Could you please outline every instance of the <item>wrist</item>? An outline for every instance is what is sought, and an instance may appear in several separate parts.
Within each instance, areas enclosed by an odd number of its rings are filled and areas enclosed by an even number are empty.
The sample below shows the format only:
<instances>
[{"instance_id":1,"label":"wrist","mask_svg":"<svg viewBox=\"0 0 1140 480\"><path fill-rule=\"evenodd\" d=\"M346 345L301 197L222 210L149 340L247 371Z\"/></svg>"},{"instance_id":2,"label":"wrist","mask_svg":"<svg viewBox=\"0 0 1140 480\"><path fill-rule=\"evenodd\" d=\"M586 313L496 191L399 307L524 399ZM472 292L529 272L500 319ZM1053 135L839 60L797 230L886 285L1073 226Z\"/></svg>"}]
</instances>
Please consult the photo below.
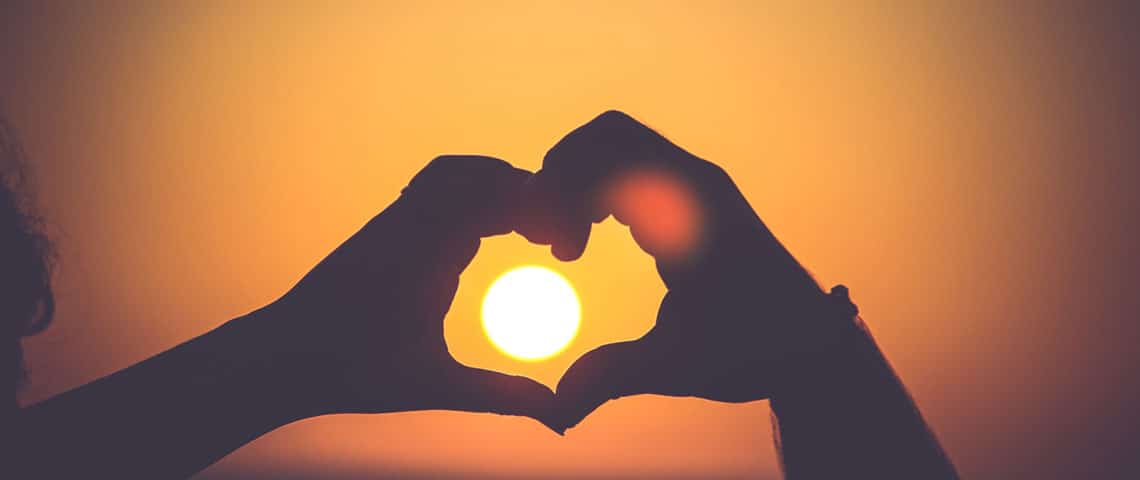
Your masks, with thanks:
<instances>
[{"instance_id":1,"label":"wrist","mask_svg":"<svg viewBox=\"0 0 1140 480\"><path fill-rule=\"evenodd\" d=\"M803 313L792 320L794 325L785 341L787 346L782 369L772 391L773 407L787 400L810 398L826 398L856 388L860 378L865 378L875 359L873 342L857 314L857 308L847 300L845 287L839 285L829 294L820 293L820 298L809 307L799 310Z\"/></svg>"},{"instance_id":2,"label":"wrist","mask_svg":"<svg viewBox=\"0 0 1140 480\"><path fill-rule=\"evenodd\" d=\"M295 323L277 314L271 308L263 308L232 320L215 331L225 337L224 343L229 353L231 374L243 390L251 392L250 396L262 403L279 425L335 411L333 398L335 389L329 388L328 363L321 355L297 341Z\"/></svg>"}]
</instances>

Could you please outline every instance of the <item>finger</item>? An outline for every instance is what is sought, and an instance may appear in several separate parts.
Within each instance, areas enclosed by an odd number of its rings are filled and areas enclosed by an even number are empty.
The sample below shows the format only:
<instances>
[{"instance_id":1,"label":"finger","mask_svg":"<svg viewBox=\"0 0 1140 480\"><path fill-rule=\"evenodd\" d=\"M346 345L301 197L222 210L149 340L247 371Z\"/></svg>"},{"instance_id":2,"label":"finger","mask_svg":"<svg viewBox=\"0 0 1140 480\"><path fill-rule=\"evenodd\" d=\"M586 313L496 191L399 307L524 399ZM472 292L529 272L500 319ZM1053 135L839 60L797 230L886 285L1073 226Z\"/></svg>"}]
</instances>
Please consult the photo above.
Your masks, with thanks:
<instances>
[{"instance_id":1,"label":"finger","mask_svg":"<svg viewBox=\"0 0 1140 480\"><path fill-rule=\"evenodd\" d=\"M562 377L556 390L558 425L567 429L576 425L584 418L607 401L626 396L649 393L672 394L667 375L669 370L661 354L650 341L641 340L605 345L589 352L577 360Z\"/></svg>"},{"instance_id":2,"label":"finger","mask_svg":"<svg viewBox=\"0 0 1140 480\"><path fill-rule=\"evenodd\" d=\"M567 201L568 197L558 191L559 187L553 184L558 179L548 175L535 174L529 178L523 188L521 206L515 230L529 241L533 243L552 246L552 253L558 258L564 261L570 261L580 257L585 248L592 222L599 221L604 217L592 220L585 209L579 204Z\"/></svg>"},{"instance_id":3,"label":"finger","mask_svg":"<svg viewBox=\"0 0 1140 480\"><path fill-rule=\"evenodd\" d=\"M565 431L555 421L555 394L547 387L531 379L487 370L461 366L450 381L455 393L450 400L448 408L453 410L523 416L533 418L557 433L561 434Z\"/></svg>"},{"instance_id":4,"label":"finger","mask_svg":"<svg viewBox=\"0 0 1140 480\"><path fill-rule=\"evenodd\" d=\"M417 220L423 224L441 227L451 232L474 238L508 233L514 229L521 201L523 186L532 174L497 158L473 155L449 155L436 158L416 175L402 193L401 200L412 206L418 215Z\"/></svg>"},{"instance_id":5,"label":"finger","mask_svg":"<svg viewBox=\"0 0 1140 480\"><path fill-rule=\"evenodd\" d=\"M553 200L536 203L548 205L549 217L557 219L548 225L546 238L530 240L552 245L552 251L558 258L577 259L584 249L592 222L598 222L615 212L614 198L624 200L625 211L629 212L631 203L638 214L634 227L651 232L649 238L664 237L665 253L673 253L672 245L690 246L688 239L696 237L691 230L679 235L673 225L684 227L693 225L686 213L696 204L689 198L683 198L680 213L670 200L680 197L674 193L681 189L653 188L663 182L655 181L660 175L646 175L641 173L673 171L676 164L701 162L653 130L622 112L608 111L576 129L559 141L545 156L542 170L535 175L534 185L541 191L539 197L545 196ZM676 218L684 221L661 221ZM645 223L644 218L656 219ZM658 230L665 232L656 236Z\"/></svg>"},{"instance_id":6,"label":"finger","mask_svg":"<svg viewBox=\"0 0 1140 480\"><path fill-rule=\"evenodd\" d=\"M586 247L592 226L591 222L579 220L568 224L562 230L562 240L551 243L551 252L554 257L562 261L572 261L581 257Z\"/></svg>"},{"instance_id":7,"label":"finger","mask_svg":"<svg viewBox=\"0 0 1140 480\"><path fill-rule=\"evenodd\" d=\"M601 200L603 184L618 171L634 163L644 160L646 156L636 153L652 142L651 136L645 136L637 121L621 112L608 111L572 131L551 148L544 158L542 173L536 176L535 184L550 200L550 216L558 220L552 223L554 232L548 240L553 254L558 258L566 260L579 258L586 246L592 221L600 221L610 214Z\"/></svg>"},{"instance_id":8,"label":"finger","mask_svg":"<svg viewBox=\"0 0 1140 480\"><path fill-rule=\"evenodd\" d=\"M631 166L644 165L670 165L686 152L649 127L623 112L611 110L603 113L568 134L549 150L544 158L542 169L558 176L561 181L559 185L568 192L587 192L595 188L611 175Z\"/></svg>"}]
</instances>

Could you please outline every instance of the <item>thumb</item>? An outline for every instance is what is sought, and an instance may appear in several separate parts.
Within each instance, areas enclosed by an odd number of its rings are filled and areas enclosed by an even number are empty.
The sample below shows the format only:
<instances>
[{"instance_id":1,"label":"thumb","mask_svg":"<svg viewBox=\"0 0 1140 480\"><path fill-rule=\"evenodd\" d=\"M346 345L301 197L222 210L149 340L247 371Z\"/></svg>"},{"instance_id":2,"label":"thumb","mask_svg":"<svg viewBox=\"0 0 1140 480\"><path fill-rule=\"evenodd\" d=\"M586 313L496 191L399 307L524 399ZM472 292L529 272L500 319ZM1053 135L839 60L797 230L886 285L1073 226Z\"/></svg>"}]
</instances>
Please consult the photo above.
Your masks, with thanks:
<instances>
[{"instance_id":1,"label":"thumb","mask_svg":"<svg viewBox=\"0 0 1140 480\"><path fill-rule=\"evenodd\" d=\"M604 345L585 354L570 367L559 382L557 389L557 418L559 426L567 429L574 426L596 409L609 400L627 396L649 393L669 394L668 379L669 368L662 363L665 359L653 345L652 336L648 335L640 340Z\"/></svg>"},{"instance_id":2,"label":"thumb","mask_svg":"<svg viewBox=\"0 0 1140 480\"><path fill-rule=\"evenodd\" d=\"M456 391L449 409L463 411L522 416L533 418L557 433L562 434L564 429L557 426L554 415L555 401L554 393L547 387L530 378L505 374L471 367L461 366L457 372L456 377L451 383Z\"/></svg>"}]
</instances>

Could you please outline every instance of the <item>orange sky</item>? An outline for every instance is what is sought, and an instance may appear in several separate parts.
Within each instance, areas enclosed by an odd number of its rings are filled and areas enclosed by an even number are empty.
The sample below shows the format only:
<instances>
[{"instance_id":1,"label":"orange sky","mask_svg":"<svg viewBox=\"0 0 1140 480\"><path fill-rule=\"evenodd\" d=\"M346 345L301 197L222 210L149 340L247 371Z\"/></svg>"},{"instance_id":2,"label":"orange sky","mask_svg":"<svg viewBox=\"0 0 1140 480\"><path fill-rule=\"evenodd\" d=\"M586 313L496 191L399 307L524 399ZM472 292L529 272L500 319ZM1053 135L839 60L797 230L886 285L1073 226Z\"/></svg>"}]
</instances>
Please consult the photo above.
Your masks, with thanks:
<instances>
[{"instance_id":1,"label":"orange sky","mask_svg":"<svg viewBox=\"0 0 1140 480\"><path fill-rule=\"evenodd\" d=\"M1066 478L1112 467L1131 455L1091 445L1134 445L1139 302L1136 287L1138 102L1135 14L1101 9L951 7L926 4L803 7L735 2L593 2L562 6L546 2L415 3L347 6L250 4L237 8L194 1L194 5L0 8L0 96L38 171L41 200L61 251L56 325L27 343L32 382L25 398L35 401L139 361L276 298L320 258L394 198L415 172L438 153L482 153L535 170L545 150L569 130L609 107L629 111L692 152L726 167L769 226L824 284L845 282L883 347L966 478ZM529 420L440 412L313 419L275 431L209 469L202 478L281 471L542 477L771 476L777 472L765 402L730 406L687 399L638 397L608 404L562 439ZM638 337L651 326L663 286L624 228L611 220L595 229L584 259L563 265L515 235L488 240L465 275L445 327L450 350L463 363L529 375L551 386L576 357L599 344ZM523 262L551 266L575 282L584 308L580 335L566 351L543 363L523 364L496 352L479 330L479 300L495 276Z\"/></svg>"}]
</instances>

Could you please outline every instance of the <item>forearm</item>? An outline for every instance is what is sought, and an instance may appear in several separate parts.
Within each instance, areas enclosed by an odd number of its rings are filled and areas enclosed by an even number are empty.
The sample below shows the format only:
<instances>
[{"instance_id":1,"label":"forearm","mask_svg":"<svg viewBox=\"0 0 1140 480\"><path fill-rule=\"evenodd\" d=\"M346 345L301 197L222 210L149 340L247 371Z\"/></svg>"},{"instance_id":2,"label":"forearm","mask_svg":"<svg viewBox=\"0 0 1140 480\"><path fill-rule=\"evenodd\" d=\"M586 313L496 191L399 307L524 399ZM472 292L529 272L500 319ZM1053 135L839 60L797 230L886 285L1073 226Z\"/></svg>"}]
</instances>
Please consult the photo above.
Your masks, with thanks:
<instances>
[{"instance_id":1,"label":"forearm","mask_svg":"<svg viewBox=\"0 0 1140 480\"><path fill-rule=\"evenodd\" d=\"M795 379L774 394L771 402L775 420L777 440L786 478L793 480L808 478L898 478L957 479L954 467L927 426L912 399L879 350L870 334L860 322L818 361L810 362L793 374Z\"/></svg>"},{"instance_id":2,"label":"forearm","mask_svg":"<svg viewBox=\"0 0 1140 480\"><path fill-rule=\"evenodd\" d=\"M206 334L131 367L22 410L16 426L20 453L16 458L18 478L186 478L244 444L284 424L317 413L304 388L290 381L289 365L302 365L287 358L287 353L259 347L271 341L260 337L258 322L269 321L254 314L230 322Z\"/></svg>"}]
</instances>

